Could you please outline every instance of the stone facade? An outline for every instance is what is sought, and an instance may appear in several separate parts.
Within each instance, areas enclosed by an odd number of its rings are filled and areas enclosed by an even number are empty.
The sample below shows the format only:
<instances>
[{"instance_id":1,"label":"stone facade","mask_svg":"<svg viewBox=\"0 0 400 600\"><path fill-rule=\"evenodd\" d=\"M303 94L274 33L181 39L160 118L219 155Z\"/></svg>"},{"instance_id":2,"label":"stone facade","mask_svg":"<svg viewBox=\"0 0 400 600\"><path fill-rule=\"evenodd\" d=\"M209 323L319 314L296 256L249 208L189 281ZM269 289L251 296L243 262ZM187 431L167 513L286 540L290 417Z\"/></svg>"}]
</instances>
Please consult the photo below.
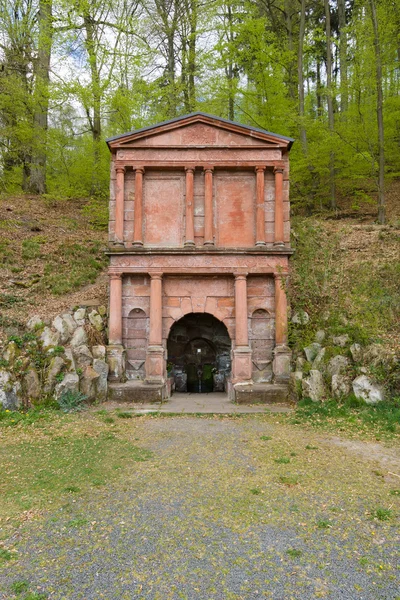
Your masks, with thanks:
<instances>
[{"instance_id":1,"label":"stone facade","mask_svg":"<svg viewBox=\"0 0 400 600\"><path fill-rule=\"evenodd\" d=\"M233 398L236 385L286 383L289 378L289 351L287 347L287 309L285 287L290 253L289 190L289 151L293 140L288 138L200 113L195 113L180 118L109 139L108 144L112 154L109 239L110 245L110 288L109 355L110 379L121 382L127 380L160 386L164 397L176 386L182 390L197 372L200 388L229 389Z\"/></svg>"}]
</instances>

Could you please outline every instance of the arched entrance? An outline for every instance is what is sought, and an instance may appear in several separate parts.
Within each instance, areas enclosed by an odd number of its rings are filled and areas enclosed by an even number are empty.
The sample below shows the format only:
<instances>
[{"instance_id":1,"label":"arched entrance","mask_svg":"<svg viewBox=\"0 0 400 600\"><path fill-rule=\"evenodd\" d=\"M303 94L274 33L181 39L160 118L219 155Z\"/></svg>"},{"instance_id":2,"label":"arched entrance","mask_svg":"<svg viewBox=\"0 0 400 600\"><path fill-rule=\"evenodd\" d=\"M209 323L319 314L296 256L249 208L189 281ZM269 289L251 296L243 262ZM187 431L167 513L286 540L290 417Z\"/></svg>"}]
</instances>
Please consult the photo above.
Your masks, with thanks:
<instances>
[{"instance_id":1,"label":"arched entrance","mask_svg":"<svg viewBox=\"0 0 400 600\"><path fill-rule=\"evenodd\" d=\"M207 393L215 391L225 391L227 377L229 377L231 369L231 341L226 326L212 315L207 313L190 313L175 323L171 328L167 343L168 359L168 371L174 378L176 391L181 392Z\"/></svg>"}]
</instances>

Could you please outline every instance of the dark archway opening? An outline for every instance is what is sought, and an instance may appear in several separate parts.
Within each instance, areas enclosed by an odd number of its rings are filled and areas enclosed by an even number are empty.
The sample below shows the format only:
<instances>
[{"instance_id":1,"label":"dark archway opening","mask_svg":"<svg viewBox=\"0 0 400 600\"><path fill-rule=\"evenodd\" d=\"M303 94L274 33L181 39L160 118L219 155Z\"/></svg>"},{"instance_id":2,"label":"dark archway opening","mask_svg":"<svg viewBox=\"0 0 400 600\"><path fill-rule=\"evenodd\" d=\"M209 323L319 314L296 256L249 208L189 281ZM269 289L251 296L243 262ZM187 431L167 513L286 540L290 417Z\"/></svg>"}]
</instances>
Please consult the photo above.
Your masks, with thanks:
<instances>
[{"instance_id":1,"label":"dark archway opening","mask_svg":"<svg viewBox=\"0 0 400 600\"><path fill-rule=\"evenodd\" d=\"M177 392L209 393L215 391L226 391L226 378L230 376L231 366L231 341L226 326L212 315L207 313L190 313L175 323L171 328L167 343L168 359L168 372L174 377L175 387Z\"/></svg>"}]
</instances>

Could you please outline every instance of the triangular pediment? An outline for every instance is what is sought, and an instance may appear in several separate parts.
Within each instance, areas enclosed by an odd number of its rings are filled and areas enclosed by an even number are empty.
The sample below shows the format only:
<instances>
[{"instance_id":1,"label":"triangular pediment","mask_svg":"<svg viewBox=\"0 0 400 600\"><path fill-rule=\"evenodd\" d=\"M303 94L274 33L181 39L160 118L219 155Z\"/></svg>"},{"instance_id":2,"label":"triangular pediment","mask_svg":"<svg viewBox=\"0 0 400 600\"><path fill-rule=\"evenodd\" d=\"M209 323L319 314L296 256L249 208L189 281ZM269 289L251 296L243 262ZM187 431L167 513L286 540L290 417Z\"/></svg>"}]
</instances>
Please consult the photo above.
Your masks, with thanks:
<instances>
[{"instance_id":1,"label":"triangular pediment","mask_svg":"<svg viewBox=\"0 0 400 600\"><path fill-rule=\"evenodd\" d=\"M110 149L144 147L241 147L252 147L279 148L285 150L289 150L293 142L291 138L272 133L264 130L244 125L203 113L195 113L181 117L114 137L107 140Z\"/></svg>"}]
</instances>

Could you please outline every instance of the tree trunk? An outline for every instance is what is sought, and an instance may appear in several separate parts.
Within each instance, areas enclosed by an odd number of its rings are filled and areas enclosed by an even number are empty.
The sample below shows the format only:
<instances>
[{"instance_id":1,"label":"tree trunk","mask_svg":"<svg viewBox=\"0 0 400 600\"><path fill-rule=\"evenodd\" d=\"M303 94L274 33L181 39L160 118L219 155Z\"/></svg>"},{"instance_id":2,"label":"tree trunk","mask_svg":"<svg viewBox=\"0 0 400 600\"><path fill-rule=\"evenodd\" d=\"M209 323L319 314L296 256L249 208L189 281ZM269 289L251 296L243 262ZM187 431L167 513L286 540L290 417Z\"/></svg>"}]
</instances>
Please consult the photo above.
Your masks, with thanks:
<instances>
[{"instance_id":1,"label":"tree trunk","mask_svg":"<svg viewBox=\"0 0 400 600\"><path fill-rule=\"evenodd\" d=\"M190 3L190 12L189 16L190 22L190 31L188 43L188 92L189 108L190 112L194 111L196 103L195 84L196 58L197 25L197 0L192 0Z\"/></svg>"},{"instance_id":2,"label":"tree trunk","mask_svg":"<svg viewBox=\"0 0 400 600\"><path fill-rule=\"evenodd\" d=\"M40 0L38 18L39 29L38 52L35 85L35 106L33 119L34 123L34 135L31 166L29 184L29 188L32 193L42 194L46 192L46 179L47 141L48 119L49 97L49 84L50 78L49 74L53 34L52 13L52 0Z\"/></svg>"},{"instance_id":3,"label":"tree trunk","mask_svg":"<svg viewBox=\"0 0 400 600\"><path fill-rule=\"evenodd\" d=\"M327 95L328 117L329 129L332 135L334 131L334 115L332 93L332 63L331 40L331 24L329 0L324 0L326 23L326 56L327 60L326 64L327 76ZM334 168L335 158L333 150L330 150L330 208L335 211L337 207L336 201L335 174ZM331 139L331 145L333 142Z\"/></svg>"},{"instance_id":4,"label":"tree trunk","mask_svg":"<svg viewBox=\"0 0 400 600\"><path fill-rule=\"evenodd\" d=\"M345 116L348 108L348 86L347 63L347 42L346 23L345 4L345 0L338 0L338 10L339 32L339 51L340 73L340 86L341 90L340 97L340 108L341 114Z\"/></svg>"},{"instance_id":5,"label":"tree trunk","mask_svg":"<svg viewBox=\"0 0 400 600\"><path fill-rule=\"evenodd\" d=\"M91 194L97 194L100 190L100 152L101 130L101 89L100 76L98 68L95 44L95 40L94 21L90 14L86 13L83 16L85 31L86 32L85 45L89 60L89 65L91 73L91 81L92 101L93 117L89 121L92 133L93 145L93 172Z\"/></svg>"},{"instance_id":6,"label":"tree trunk","mask_svg":"<svg viewBox=\"0 0 400 600\"><path fill-rule=\"evenodd\" d=\"M303 70L303 53L305 30L305 0L301 0L300 24L299 33L298 63L298 84L300 129L300 137L302 148L305 155L307 152L307 142L306 131L304 122L305 108L304 81Z\"/></svg>"},{"instance_id":7,"label":"tree trunk","mask_svg":"<svg viewBox=\"0 0 400 600\"><path fill-rule=\"evenodd\" d=\"M385 163L384 146L383 101L382 76L382 66L381 49L379 35L378 23L375 4L374 0L369 0L371 11L371 16L373 28L374 46L375 53L376 71L377 108L376 109L377 114L378 132L379 165L378 186L378 222L384 225L386 218L385 209L384 170Z\"/></svg>"}]
</instances>

